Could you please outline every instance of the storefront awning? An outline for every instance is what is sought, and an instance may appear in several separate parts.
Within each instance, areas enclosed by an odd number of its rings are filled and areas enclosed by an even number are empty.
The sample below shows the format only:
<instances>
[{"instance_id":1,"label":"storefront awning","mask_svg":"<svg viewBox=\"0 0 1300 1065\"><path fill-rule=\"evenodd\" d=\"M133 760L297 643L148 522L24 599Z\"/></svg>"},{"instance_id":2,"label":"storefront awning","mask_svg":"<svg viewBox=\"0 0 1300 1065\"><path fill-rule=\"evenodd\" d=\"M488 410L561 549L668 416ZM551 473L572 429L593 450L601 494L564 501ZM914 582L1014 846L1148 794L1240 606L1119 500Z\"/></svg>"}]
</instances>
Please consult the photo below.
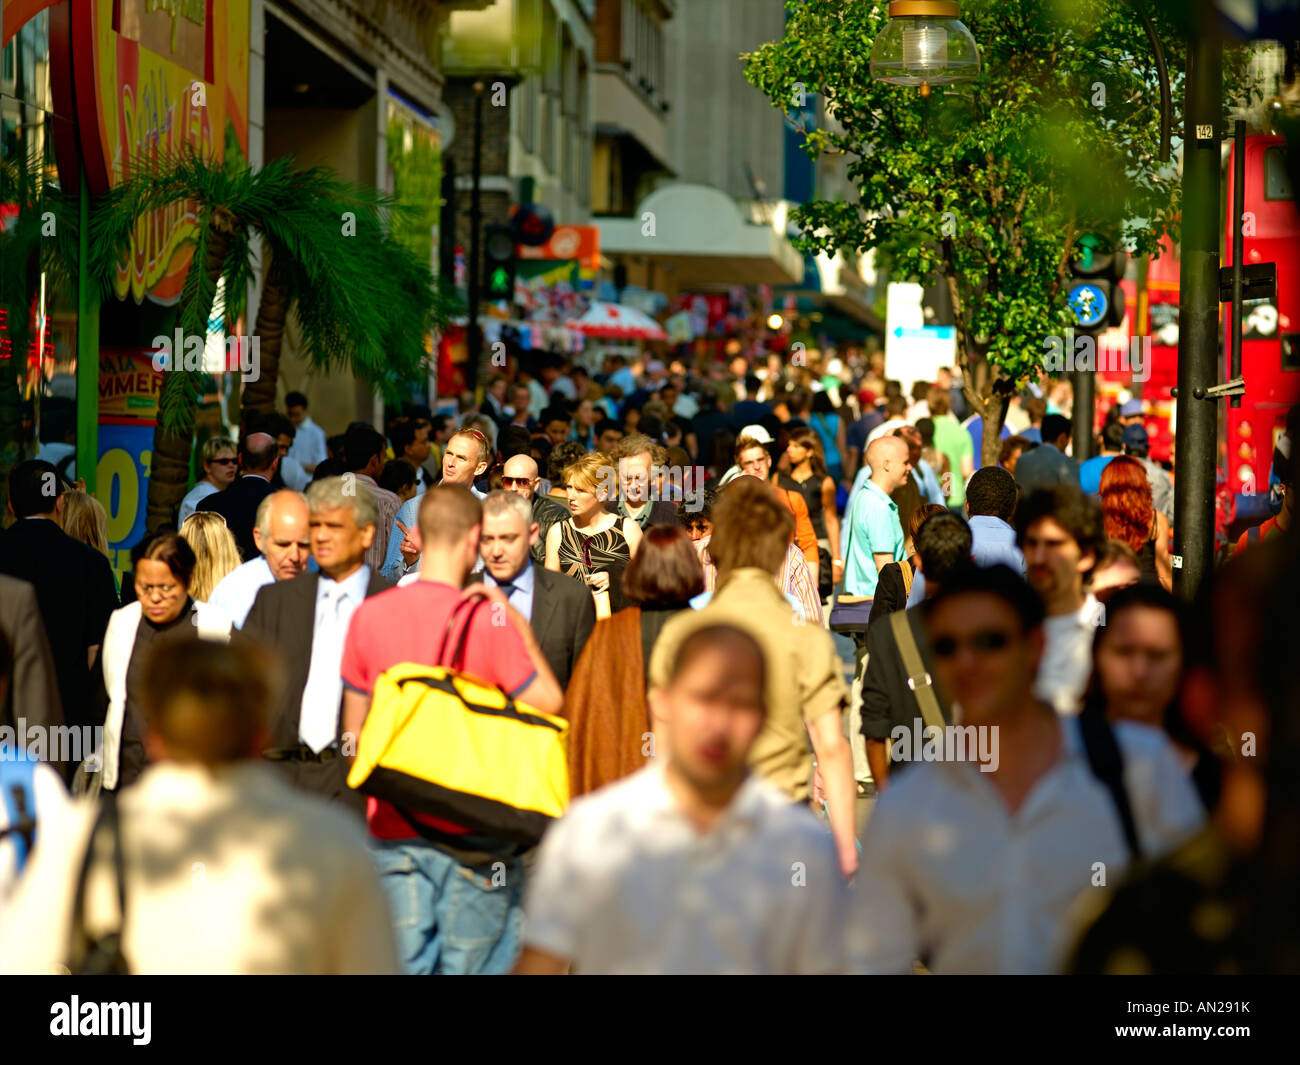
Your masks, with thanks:
<instances>
[{"instance_id":1,"label":"storefront awning","mask_svg":"<svg viewBox=\"0 0 1300 1065\"><path fill-rule=\"evenodd\" d=\"M770 224L754 224L746 219L739 205L719 189L702 185L676 183L662 186L643 200L632 218L600 218L594 220L601 230L601 252L613 259L624 257L643 259L671 270L679 288L692 289L707 286L800 284L804 277L804 261L785 235L785 211L778 207Z\"/></svg>"}]
</instances>

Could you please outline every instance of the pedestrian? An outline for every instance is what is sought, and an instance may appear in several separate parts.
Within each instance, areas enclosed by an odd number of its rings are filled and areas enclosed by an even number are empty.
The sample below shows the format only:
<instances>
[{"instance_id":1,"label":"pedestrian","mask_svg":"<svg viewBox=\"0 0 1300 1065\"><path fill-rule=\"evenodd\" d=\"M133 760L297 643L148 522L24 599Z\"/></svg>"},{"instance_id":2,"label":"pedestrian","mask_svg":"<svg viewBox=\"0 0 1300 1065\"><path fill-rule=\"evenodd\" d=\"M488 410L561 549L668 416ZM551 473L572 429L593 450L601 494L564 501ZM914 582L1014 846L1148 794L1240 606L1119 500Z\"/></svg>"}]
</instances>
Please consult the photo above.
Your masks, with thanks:
<instances>
[{"instance_id":1,"label":"pedestrian","mask_svg":"<svg viewBox=\"0 0 1300 1065\"><path fill-rule=\"evenodd\" d=\"M569 505L569 518L550 527L546 543L546 569L578 578L588 585L595 600L598 619L628 606L622 590L622 573L639 546L643 534L636 518L611 512L606 505L617 482L614 468L607 456L594 452L586 454L563 471Z\"/></svg>"},{"instance_id":2,"label":"pedestrian","mask_svg":"<svg viewBox=\"0 0 1300 1065\"><path fill-rule=\"evenodd\" d=\"M45 833L0 934L0 970L25 973L80 972L96 957L101 965L112 958L111 937L117 936L115 971L142 974L393 974L398 968L386 906L359 828L340 813L288 787L257 758L274 685L273 661L265 651L245 643L215 644L186 632L163 652L147 655L140 682L148 743L159 760L110 806L83 799L69 806ZM115 871L106 857L121 847L121 865Z\"/></svg>"},{"instance_id":3,"label":"pedestrian","mask_svg":"<svg viewBox=\"0 0 1300 1065\"><path fill-rule=\"evenodd\" d=\"M1122 541L1107 538L1098 550L1097 562L1089 575L1088 586L1089 593L1103 606L1119 590L1138 583L1141 578L1136 552Z\"/></svg>"},{"instance_id":4,"label":"pedestrian","mask_svg":"<svg viewBox=\"0 0 1300 1065\"><path fill-rule=\"evenodd\" d=\"M419 495L434 483L424 466L431 456L431 424L414 419L404 418L393 422L389 428L388 435L391 441L395 459L402 459L409 463L416 472L416 486L413 495Z\"/></svg>"},{"instance_id":5,"label":"pedestrian","mask_svg":"<svg viewBox=\"0 0 1300 1065\"><path fill-rule=\"evenodd\" d=\"M297 461L308 474L314 474L317 465L329 458L325 431L313 421L308 412L308 400L304 392L292 391L286 395L285 400L287 417L296 430L288 455Z\"/></svg>"},{"instance_id":6,"label":"pedestrian","mask_svg":"<svg viewBox=\"0 0 1300 1065\"><path fill-rule=\"evenodd\" d=\"M380 487L377 478L382 471L384 463L385 441L383 435L369 425L354 425L347 432L345 442L345 476L349 474L371 494L375 502L378 525L367 551L366 563L373 570L380 570L387 556L389 534L403 502L397 495Z\"/></svg>"},{"instance_id":7,"label":"pedestrian","mask_svg":"<svg viewBox=\"0 0 1300 1065\"><path fill-rule=\"evenodd\" d=\"M861 414L847 429L845 438L846 448L845 479L852 484L861 466L865 451L867 438L884 420L883 416L876 406L876 395L869 389L864 388L859 391L858 397Z\"/></svg>"},{"instance_id":8,"label":"pedestrian","mask_svg":"<svg viewBox=\"0 0 1300 1065\"><path fill-rule=\"evenodd\" d=\"M1022 454L1016 464L1014 476L1022 491L1026 495L1038 488L1066 485L1079 486L1078 464L1064 452L1070 441L1071 428L1069 419L1060 414L1050 414L1044 417L1042 428L1043 443L1031 450Z\"/></svg>"},{"instance_id":9,"label":"pedestrian","mask_svg":"<svg viewBox=\"0 0 1300 1065\"><path fill-rule=\"evenodd\" d=\"M633 433L620 440L615 450L608 455L609 461L617 466L618 478L618 496L607 501L607 509L623 518L632 518L642 532L653 524L670 524L676 522L676 509L673 502L660 498L653 492L655 468L663 465L666 458L665 449L642 433Z\"/></svg>"},{"instance_id":10,"label":"pedestrian","mask_svg":"<svg viewBox=\"0 0 1300 1065\"><path fill-rule=\"evenodd\" d=\"M1082 462L1079 467L1080 486L1085 494L1094 495L1100 493L1100 480L1102 472L1111 461L1122 454L1123 446L1123 427L1117 421L1106 424L1101 433L1099 454Z\"/></svg>"},{"instance_id":11,"label":"pedestrian","mask_svg":"<svg viewBox=\"0 0 1300 1065\"><path fill-rule=\"evenodd\" d=\"M1144 467L1151 490L1155 509L1163 514L1170 526L1174 524L1174 498L1172 481L1167 471L1149 458L1149 439L1146 429L1140 424L1131 424L1124 427L1122 440L1124 455L1133 458Z\"/></svg>"},{"instance_id":12,"label":"pedestrian","mask_svg":"<svg viewBox=\"0 0 1300 1065\"><path fill-rule=\"evenodd\" d=\"M1016 545L1016 531L1012 524L1019 498L1019 490L1012 474L998 466L988 466L976 471L967 485L965 509L972 536L972 560L979 566L1006 565L1023 577L1025 573L1025 558Z\"/></svg>"},{"instance_id":13,"label":"pedestrian","mask_svg":"<svg viewBox=\"0 0 1300 1065\"><path fill-rule=\"evenodd\" d=\"M64 493L59 525L69 536L91 547L112 561L107 542L107 516L101 503L92 495L78 489L71 489Z\"/></svg>"},{"instance_id":14,"label":"pedestrian","mask_svg":"<svg viewBox=\"0 0 1300 1065\"><path fill-rule=\"evenodd\" d=\"M97 765L102 789L115 792L135 783L153 759L145 743L146 662L156 647L171 653L175 644L196 631L208 641L226 641L232 628L230 619L208 604L196 601L190 592L197 562L193 549L179 533L162 531L147 536L131 551L136 600L116 610L108 622L101 659L104 685L109 701L100 756L87 766L88 773Z\"/></svg>"},{"instance_id":15,"label":"pedestrian","mask_svg":"<svg viewBox=\"0 0 1300 1065\"><path fill-rule=\"evenodd\" d=\"M69 536L60 528L61 500L68 487L51 463L31 459L15 466L8 475L9 509L16 521L0 534L0 573L32 584L53 659L65 724L78 728L103 724L103 709L92 697L91 665L96 661L110 616L120 603L113 571L105 555Z\"/></svg>"},{"instance_id":16,"label":"pedestrian","mask_svg":"<svg viewBox=\"0 0 1300 1065\"><path fill-rule=\"evenodd\" d=\"M1177 701L1187 660L1189 623L1185 605L1168 591L1147 582L1117 592L1106 602L1106 624L1097 627L1093 647L1093 672L1082 713L1101 713L1111 721L1130 721L1166 732L1187 771L1206 810L1213 811L1219 797L1221 763L1186 723Z\"/></svg>"},{"instance_id":17,"label":"pedestrian","mask_svg":"<svg viewBox=\"0 0 1300 1065\"><path fill-rule=\"evenodd\" d=\"M545 537L551 525L567 516L567 506L563 507L541 494L539 471L536 461L528 454L522 453L507 457L502 468L502 489L520 495L528 505L532 516L529 523L536 522L538 526L538 536L530 548L530 556L540 565L544 565Z\"/></svg>"},{"instance_id":18,"label":"pedestrian","mask_svg":"<svg viewBox=\"0 0 1300 1065\"><path fill-rule=\"evenodd\" d=\"M879 571L889 562L905 559L905 541L897 507L891 496L895 489L906 483L911 474L908 444L900 438L888 435L877 438L867 448L866 465L872 470L868 482L853 502L846 517L844 534L845 594L870 599L875 595Z\"/></svg>"},{"instance_id":19,"label":"pedestrian","mask_svg":"<svg viewBox=\"0 0 1300 1065\"><path fill-rule=\"evenodd\" d=\"M925 627L925 601L902 611L902 621L895 621L896 613L883 624L873 616L865 640L866 667L855 700L860 707L860 726L868 768L878 794L885 789L894 770L919 758L919 753L897 743L891 751L889 741L898 727L913 735L916 721L929 726L953 721L948 699L934 689L935 664ZM971 564L972 533L969 525L943 507L921 520L913 537L921 567L930 576L925 585L925 599L933 599L946 582Z\"/></svg>"},{"instance_id":20,"label":"pedestrian","mask_svg":"<svg viewBox=\"0 0 1300 1065\"><path fill-rule=\"evenodd\" d=\"M812 393L811 410L805 420L816 433L820 441L826 469L836 487L844 480L843 456L847 449L844 424L828 393L823 390Z\"/></svg>"},{"instance_id":21,"label":"pedestrian","mask_svg":"<svg viewBox=\"0 0 1300 1065\"><path fill-rule=\"evenodd\" d=\"M1076 487L1061 485L1052 488L1040 489L1023 498L1016 512L1017 544L1025 557L1027 581L1042 600L1046 613L1043 627L1045 643L1035 694L1064 715L1077 714L1090 673L1093 630L1104 616L1096 599L1085 588L1105 536L1100 507Z\"/></svg>"},{"instance_id":22,"label":"pedestrian","mask_svg":"<svg viewBox=\"0 0 1300 1065\"><path fill-rule=\"evenodd\" d=\"M838 546L841 542L841 529L836 503L837 482L828 470L821 451L821 440L811 428L801 428L791 432L785 453L789 461L789 471L777 473L776 485L783 490L798 492L805 501L818 546L819 591L824 599L843 577L843 561L837 565L833 562L839 555Z\"/></svg>"},{"instance_id":23,"label":"pedestrian","mask_svg":"<svg viewBox=\"0 0 1300 1065\"><path fill-rule=\"evenodd\" d=\"M272 708L264 757L276 763L294 785L340 804L360 817L364 814L364 797L346 786L347 765L341 753L339 717L342 695L340 664L349 622L360 602L391 587L365 561L379 519L373 495L349 490L349 483L342 477L315 481L307 491L311 553L319 569L266 584L258 592L241 630L250 640L279 650L286 677Z\"/></svg>"},{"instance_id":24,"label":"pedestrian","mask_svg":"<svg viewBox=\"0 0 1300 1065\"><path fill-rule=\"evenodd\" d=\"M274 582L290 580L305 571L310 560L309 510L304 494L286 489L267 496L258 507L253 534L259 553L258 557L237 567L224 577L213 590L209 602L230 618L235 628L242 628L260 589Z\"/></svg>"},{"instance_id":25,"label":"pedestrian","mask_svg":"<svg viewBox=\"0 0 1300 1065\"><path fill-rule=\"evenodd\" d=\"M1159 584L1167 591L1172 591L1172 567L1169 551L1170 530L1165 515L1154 507L1150 484L1145 471L1137 460L1126 456L1117 456L1103 469L1100 478L1100 497L1106 537L1126 543L1135 553L1138 562L1140 579Z\"/></svg>"},{"instance_id":26,"label":"pedestrian","mask_svg":"<svg viewBox=\"0 0 1300 1065\"><path fill-rule=\"evenodd\" d=\"M962 708L961 728L948 729L923 761L899 776L877 802L865 832L856 914L865 968L874 972L909 973L918 959L932 973L1051 973L1063 969L1071 936L1070 913L1100 882L1118 882L1133 860L1124 825L1131 824L1142 855L1160 856L1195 833L1204 819L1199 803L1168 741L1157 731L1122 722L1107 733L1124 769L1102 780L1092 769L1101 743L1084 733L1078 721L1064 721L1033 693L1044 642L1042 601L1010 568L972 566L951 577L928 603L926 621L940 689Z\"/></svg>"},{"instance_id":27,"label":"pedestrian","mask_svg":"<svg viewBox=\"0 0 1300 1065\"><path fill-rule=\"evenodd\" d=\"M916 597L918 601L924 597L925 581L921 575L924 566L916 546L916 538L920 529L929 518L939 513L950 513L947 507L939 504L924 504L914 510L911 516L904 548L907 558L889 562L880 570L868 621L868 628L872 627L879 619L911 605L912 594L918 582L922 583L921 593ZM966 561L970 561L968 551Z\"/></svg>"},{"instance_id":28,"label":"pedestrian","mask_svg":"<svg viewBox=\"0 0 1300 1065\"><path fill-rule=\"evenodd\" d=\"M228 575L242 564L237 546L221 515L211 512L203 511L194 513L182 523L180 533L194 552L196 563L190 585L190 593L197 602L208 602L217 585Z\"/></svg>"},{"instance_id":29,"label":"pedestrian","mask_svg":"<svg viewBox=\"0 0 1300 1065\"><path fill-rule=\"evenodd\" d=\"M947 503L950 508L960 508L965 501L964 485L975 470L973 448L970 436L952 413L951 391L937 385L929 392L928 401L933 429L933 440L936 451L946 457L949 477L947 487Z\"/></svg>"},{"instance_id":30,"label":"pedestrian","mask_svg":"<svg viewBox=\"0 0 1300 1065\"><path fill-rule=\"evenodd\" d=\"M299 491L304 490L312 477L291 454L292 445L296 434L295 426L286 416L277 411L271 411L249 420L247 432L264 432L276 439L280 462L271 483L273 491L287 487Z\"/></svg>"},{"instance_id":31,"label":"pedestrian","mask_svg":"<svg viewBox=\"0 0 1300 1065\"><path fill-rule=\"evenodd\" d=\"M434 486L420 498L419 529L423 550L418 580L366 599L355 611L345 644L341 670L344 687L342 733L360 737L377 678L400 662L438 665L438 649L461 600L487 600L487 609L473 608L465 622L463 671L502 690L508 697L548 715L560 713L564 697L529 625L497 587L481 583L464 587L479 554L483 504L463 484ZM515 849L504 841L467 836L464 827L369 797L367 819L373 852L390 902L402 963L408 973L505 973L513 965L519 944L524 869Z\"/></svg>"},{"instance_id":32,"label":"pedestrian","mask_svg":"<svg viewBox=\"0 0 1300 1065\"><path fill-rule=\"evenodd\" d=\"M395 458L386 462L377 480L379 487L397 496L400 502L404 503L419 494L419 472L404 458Z\"/></svg>"},{"instance_id":33,"label":"pedestrian","mask_svg":"<svg viewBox=\"0 0 1300 1065\"><path fill-rule=\"evenodd\" d=\"M651 693L655 715L668 725L664 756L638 773L576 802L544 839L528 898L525 948L515 971L521 973L650 973L833 973L844 969L842 938L846 898L829 835L806 810L793 809L787 796L752 770L755 743L769 728L763 649L753 635L737 627L714 623L696 629L675 647ZM803 870L796 887L790 869Z\"/></svg>"},{"instance_id":34,"label":"pedestrian","mask_svg":"<svg viewBox=\"0 0 1300 1065\"><path fill-rule=\"evenodd\" d=\"M718 568L716 589L708 605L668 621L651 654L650 685L666 684L678 645L695 629L717 623L740 626L760 642L767 664L768 718L763 733L750 752L755 769L797 804L810 801L814 757L824 783L830 821L842 871L850 876L857 863L852 755L842 729L841 714L848 704L842 664L829 632L802 620L777 588L774 580L789 543L794 518L767 484L745 476L727 487L714 513L714 530L708 549Z\"/></svg>"},{"instance_id":35,"label":"pedestrian","mask_svg":"<svg viewBox=\"0 0 1300 1065\"><path fill-rule=\"evenodd\" d=\"M1300 599L1300 571L1293 545L1272 539L1218 570L1212 593L1192 630L1196 645L1189 648L1182 690L1183 717L1204 742L1209 728L1232 740L1222 767L1221 799L1207 827L1182 847L1140 869L1105 900L1105 910L1080 939L1071 970L1083 973L1273 974L1300 970L1300 927L1295 902L1300 886L1295 864L1296 768L1300 763L1300 686L1295 683L1295 649L1300 642L1295 605Z\"/></svg>"},{"instance_id":36,"label":"pedestrian","mask_svg":"<svg viewBox=\"0 0 1300 1065\"><path fill-rule=\"evenodd\" d=\"M0 634L9 650L9 673L4 693L0 700L0 728L14 729L15 736L24 728L47 731L64 724L54 660L38 603L35 587L26 581L0 574ZM47 746L44 753L46 759L56 764L61 774L66 768Z\"/></svg>"},{"instance_id":37,"label":"pedestrian","mask_svg":"<svg viewBox=\"0 0 1300 1065\"><path fill-rule=\"evenodd\" d=\"M651 651L668 620L691 608L691 600L704 589L702 565L685 530L677 525L651 526L623 575L624 595L630 605L596 624L576 664L566 694L564 715L569 721L569 773L571 794L577 797L640 770L656 746L646 696Z\"/></svg>"},{"instance_id":38,"label":"pedestrian","mask_svg":"<svg viewBox=\"0 0 1300 1065\"><path fill-rule=\"evenodd\" d=\"M261 554L252 535L257 511L263 499L272 493L271 483L280 462L279 445L275 437L263 432L252 432L242 440L239 453L241 473L230 485L201 499L195 507L200 511L214 511L224 518L239 547L243 561L250 561Z\"/></svg>"},{"instance_id":39,"label":"pedestrian","mask_svg":"<svg viewBox=\"0 0 1300 1065\"><path fill-rule=\"evenodd\" d=\"M567 688L574 667L597 622L592 594L585 584L570 576L550 571L532 561L531 549L540 539L540 531L527 497L514 488L491 492L483 502L483 519L479 550L484 564L483 581L497 586L530 625L561 689ZM509 462L530 464L535 472L536 467L528 456L517 456Z\"/></svg>"},{"instance_id":40,"label":"pedestrian","mask_svg":"<svg viewBox=\"0 0 1300 1065\"><path fill-rule=\"evenodd\" d=\"M198 503L205 498L231 486L238 474L238 448L234 441L225 436L218 435L207 438L202 447L200 460L203 475L183 498L177 519L180 524L196 510Z\"/></svg>"},{"instance_id":41,"label":"pedestrian","mask_svg":"<svg viewBox=\"0 0 1300 1065\"><path fill-rule=\"evenodd\" d=\"M776 495L795 518L795 541L808 566L815 589L819 587L817 535L809 511L807 502L798 488L784 489L777 484L777 477L771 473L772 459L765 443L753 436L742 434L736 445L735 454L735 463L741 475L749 475L771 484Z\"/></svg>"},{"instance_id":42,"label":"pedestrian","mask_svg":"<svg viewBox=\"0 0 1300 1065\"><path fill-rule=\"evenodd\" d=\"M1016 435L1009 437L1002 441L998 461L998 466L1014 476L1015 469L1021 455L1037 446L1023 436Z\"/></svg>"},{"instance_id":43,"label":"pedestrian","mask_svg":"<svg viewBox=\"0 0 1300 1065\"><path fill-rule=\"evenodd\" d=\"M27 686L15 689L17 658L14 647L7 635L4 621L0 618L0 709L13 711L0 714L0 724L16 732L15 742L9 743L0 738L0 928L3 924L4 908L28 862L42 823L48 826L67 803L61 763L49 761L17 746L17 735L40 735L49 727L46 723L50 706L30 703L32 697L45 698L52 689L52 675L38 690ZM0 591L9 591L10 578L0 577ZM31 618L38 630L40 625L33 600ZM49 652L46 646L44 655L48 665Z\"/></svg>"},{"instance_id":44,"label":"pedestrian","mask_svg":"<svg viewBox=\"0 0 1300 1065\"><path fill-rule=\"evenodd\" d=\"M464 486L481 500L485 494L475 487L475 481L488 471L492 453L487 437L480 429L473 428L456 431L447 441L442 460L442 484ZM420 496L401 504L392 522L380 574L394 584L409 573L418 571L420 560L418 514Z\"/></svg>"}]
</instances>

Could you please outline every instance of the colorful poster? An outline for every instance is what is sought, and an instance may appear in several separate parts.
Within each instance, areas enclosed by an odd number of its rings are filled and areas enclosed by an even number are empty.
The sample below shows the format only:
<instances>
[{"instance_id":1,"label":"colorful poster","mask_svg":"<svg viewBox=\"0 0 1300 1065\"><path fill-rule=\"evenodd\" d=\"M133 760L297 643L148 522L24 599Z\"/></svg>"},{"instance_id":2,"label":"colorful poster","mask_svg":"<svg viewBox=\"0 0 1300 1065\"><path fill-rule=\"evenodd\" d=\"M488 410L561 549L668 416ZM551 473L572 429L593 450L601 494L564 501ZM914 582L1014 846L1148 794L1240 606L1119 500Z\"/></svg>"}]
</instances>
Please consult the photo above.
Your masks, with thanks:
<instances>
[{"instance_id":1,"label":"colorful poster","mask_svg":"<svg viewBox=\"0 0 1300 1065\"><path fill-rule=\"evenodd\" d=\"M99 382L99 416L101 425L125 418L151 426L155 424L163 376L153 365L153 353L147 350L102 348L100 355Z\"/></svg>"},{"instance_id":2,"label":"colorful poster","mask_svg":"<svg viewBox=\"0 0 1300 1065\"><path fill-rule=\"evenodd\" d=\"M130 550L144 536L148 477L150 473L154 429L151 423L135 420L124 420L124 424L101 424L98 431L99 445L96 495L107 514L107 534L110 561L118 578L131 569Z\"/></svg>"}]
</instances>

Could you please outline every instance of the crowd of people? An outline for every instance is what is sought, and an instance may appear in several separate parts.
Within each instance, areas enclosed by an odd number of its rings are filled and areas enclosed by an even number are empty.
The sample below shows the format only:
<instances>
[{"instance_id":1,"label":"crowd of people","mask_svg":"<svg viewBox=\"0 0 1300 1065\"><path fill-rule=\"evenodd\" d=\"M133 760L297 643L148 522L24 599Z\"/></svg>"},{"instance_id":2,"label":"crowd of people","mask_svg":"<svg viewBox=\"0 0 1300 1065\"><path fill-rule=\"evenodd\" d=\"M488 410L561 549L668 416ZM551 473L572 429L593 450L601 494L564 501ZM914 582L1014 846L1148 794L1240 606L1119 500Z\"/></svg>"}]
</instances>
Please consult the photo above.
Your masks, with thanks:
<instances>
[{"instance_id":1,"label":"crowd of people","mask_svg":"<svg viewBox=\"0 0 1300 1065\"><path fill-rule=\"evenodd\" d=\"M1296 409L1273 457L1283 503L1191 605L1172 595L1170 472L1151 459L1140 399L1108 411L1095 459L1072 457L1069 387L1045 378L1010 401L995 449L950 371L920 383L886 380L881 359L812 354L806 365L607 359L598 367L553 354L492 376L451 413L407 406L381 427L357 421L332 437L312 420L306 395L198 447L201 476L168 523L135 544L120 584L109 563L103 507L44 461L20 462L8 478L12 524L0 539L0 819L0 970L154 972L661 973L1275 971L1300 969L1294 842L1297 694L1291 671L1300 577L1294 530ZM500 746L476 754L474 787L411 789L411 764L370 759L368 742L411 689L494 718ZM566 808L535 836L536 809L501 811L533 771L506 725L546 728L563 737ZM90 751L31 745L66 725L95 736Z\"/></svg>"}]
</instances>

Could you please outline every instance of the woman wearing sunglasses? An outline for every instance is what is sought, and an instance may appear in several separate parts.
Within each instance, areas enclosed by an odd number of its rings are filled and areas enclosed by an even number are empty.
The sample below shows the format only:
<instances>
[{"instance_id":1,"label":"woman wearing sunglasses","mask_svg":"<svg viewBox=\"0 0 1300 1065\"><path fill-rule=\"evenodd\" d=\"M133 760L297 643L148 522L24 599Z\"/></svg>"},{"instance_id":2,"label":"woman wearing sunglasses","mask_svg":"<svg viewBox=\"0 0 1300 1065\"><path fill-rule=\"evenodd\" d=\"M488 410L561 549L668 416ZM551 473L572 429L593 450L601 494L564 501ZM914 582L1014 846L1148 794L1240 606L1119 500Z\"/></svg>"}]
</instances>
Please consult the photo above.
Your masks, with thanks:
<instances>
[{"instance_id":1,"label":"woman wearing sunglasses","mask_svg":"<svg viewBox=\"0 0 1300 1065\"><path fill-rule=\"evenodd\" d=\"M177 520L178 525L195 512L199 502L207 496L230 487L238 474L237 446L233 440L222 436L213 436L203 444L201 459L204 475L183 499Z\"/></svg>"}]
</instances>

